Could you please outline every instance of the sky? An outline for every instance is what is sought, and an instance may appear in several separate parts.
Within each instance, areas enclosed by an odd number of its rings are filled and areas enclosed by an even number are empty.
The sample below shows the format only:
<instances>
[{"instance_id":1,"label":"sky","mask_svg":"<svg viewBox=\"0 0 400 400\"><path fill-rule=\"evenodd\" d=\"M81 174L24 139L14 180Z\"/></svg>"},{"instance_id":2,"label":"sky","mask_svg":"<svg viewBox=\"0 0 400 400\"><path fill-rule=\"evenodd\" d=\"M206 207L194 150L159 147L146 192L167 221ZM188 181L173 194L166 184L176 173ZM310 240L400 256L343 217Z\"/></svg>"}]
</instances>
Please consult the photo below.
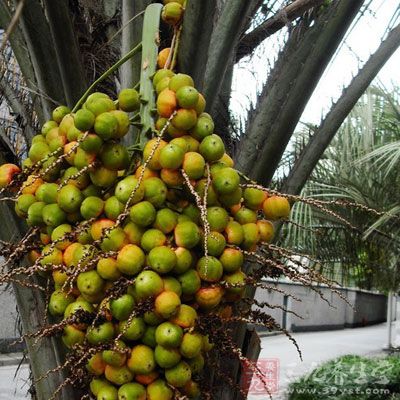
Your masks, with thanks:
<instances>
[{"instance_id":1,"label":"sky","mask_svg":"<svg viewBox=\"0 0 400 400\"><path fill-rule=\"evenodd\" d=\"M312 96L301 118L302 122L318 123L329 108L332 101L339 97L343 88L350 82L352 77L368 58L378 47L392 17L399 4L398 0L372 0L370 10L349 30L344 42L338 50L333 61L328 66ZM282 48L284 39L283 34L276 34L267 39L256 51L253 61L242 60L236 69L234 77L234 91L231 104L232 111L243 115L243 109L247 107L251 101L255 101L257 90L260 90L268 75L268 66L276 56L277 52ZM381 84L389 90L396 86L400 86L400 50L397 51L379 73L376 82Z\"/></svg>"}]
</instances>

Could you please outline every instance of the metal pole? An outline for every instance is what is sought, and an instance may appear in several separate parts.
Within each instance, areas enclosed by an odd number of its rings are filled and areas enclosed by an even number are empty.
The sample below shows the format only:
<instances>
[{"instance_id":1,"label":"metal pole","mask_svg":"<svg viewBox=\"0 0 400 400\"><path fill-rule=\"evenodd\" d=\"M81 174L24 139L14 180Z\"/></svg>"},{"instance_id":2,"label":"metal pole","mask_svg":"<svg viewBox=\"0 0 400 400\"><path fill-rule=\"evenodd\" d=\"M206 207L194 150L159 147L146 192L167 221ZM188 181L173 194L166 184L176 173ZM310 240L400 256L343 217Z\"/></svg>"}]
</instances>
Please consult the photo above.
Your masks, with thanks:
<instances>
[{"instance_id":1,"label":"metal pole","mask_svg":"<svg viewBox=\"0 0 400 400\"><path fill-rule=\"evenodd\" d=\"M392 319L393 299L393 292L389 290L388 297L387 317L388 335L388 349L390 349L393 347L392 344Z\"/></svg>"}]
</instances>

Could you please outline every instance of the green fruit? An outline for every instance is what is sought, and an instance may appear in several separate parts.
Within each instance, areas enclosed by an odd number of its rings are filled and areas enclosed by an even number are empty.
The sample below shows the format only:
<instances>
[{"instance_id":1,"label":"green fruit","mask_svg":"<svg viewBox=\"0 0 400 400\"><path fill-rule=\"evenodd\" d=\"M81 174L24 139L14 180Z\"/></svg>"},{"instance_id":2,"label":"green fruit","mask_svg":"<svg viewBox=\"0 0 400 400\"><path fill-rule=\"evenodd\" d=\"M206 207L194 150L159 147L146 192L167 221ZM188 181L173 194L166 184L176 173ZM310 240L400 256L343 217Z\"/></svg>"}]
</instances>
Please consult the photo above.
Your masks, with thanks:
<instances>
[{"instance_id":1,"label":"green fruit","mask_svg":"<svg viewBox=\"0 0 400 400\"><path fill-rule=\"evenodd\" d=\"M154 248L149 252L148 259L148 263L151 268L157 272L161 274L167 273L173 269L176 265L177 259L175 252L170 248L166 246L159 246Z\"/></svg>"},{"instance_id":2,"label":"green fruit","mask_svg":"<svg viewBox=\"0 0 400 400\"><path fill-rule=\"evenodd\" d=\"M129 324L127 320L119 322L119 332L123 333L123 338L127 340L137 340L141 338L144 334L146 328L146 324L144 322L143 318L135 317L133 317Z\"/></svg>"},{"instance_id":3,"label":"green fruit","mask_svg":"<svg viewBox=\"0 0 400 400\"><path fill-rule=\"evenodd\" d=\"M103 290L104 282L103 280L95 270L91 270L93 271L82 272L78 275L77 282L77 286L80 292L84 294L90 295L94 295L98 293Z\"/></svg>"},{"instance_id":4,"label":"green fruit","mask_svg":"<svg viewBox=\"0 0 400 400\"><path fill-rule=\"evenodd\" d=\"M75 186L71 184L67 184L60 190L57 198L57 202L61 209L69 213L73 213L79 210L80 207L83 200L83 196L80 190Z\"/></svg>"},{"instance_id":5,"label":"green fruit","mask_svg":"<svg viewBox=\"0 0 400 400\"><path fill-rule=\"evenodd\" d=\"M42 214L43 221L46 225L54 227L58 226L63 223L66 219L66 213L56 204L48 204L43 207Z\"/></svg>"},{"instance_id":6,"label":"green fruit","mask_svg":"<svg viewBox=\"0 0 400 400\"><path fill-rule=\"evenodd\" d=\"M136 278L135 285L136 291L138 298L142 299L160 294L164 288L164 284L162 279L156 272L152 271L142 271Z\"/></svg>"},{"instance_id":7,"label":"green fruit","mask_svg":"<svg viewBox=\"0 0 400 400\"><path fill-rule=\"evenodd\" d=\"M75 127L79 130L84 132L92 129L94 125L95 120L95 116L91 111L83 109L79 109L75 114L74 117L74 121Z\"/></svg>"},{"instance_id":8,"label":"green fruit","mask_svg":"<svg viewBox=\"0 0 400 400\"><path fill-rule=\"evenodd\" d=\"M177 325L170 322L164 322L157 327L155 335L156 340L157 344L166 347L173 348L179 347L181 343L183 336L183 332L182 328Z\"/></svg>"},{"instance_id":9,"label":"green fruit","mask_svg":"<svg viewBox=\"0 0 400 400\"><path fill-rule=\"evenodd\" d=\"M60 290L55 290L50 297L49 302L49 311L51 315L56 316L60 316L64 315L64 313L68 305L74 302L74 297Z\"/></svg>"},{"instance_id":10,"label":"green fruit","mask_svg":"<svg viewBox=\"0 0 400 400\"><path fill-rule=\"evenodd\" d=\"M116 171L117 170L123 170L129 166L129 157L127 149L123 145L114 143L106 143L102 148L100 154L100 159L102 163L107 169Z\"/></svg>"},{"instance_id":11,"label":"green fruit","mask_svg":"<svg viewBox=\"0 0 400 400\"><path fill-rule=\"evenodd\" d=\"M117 134L118 126L118 122L117 118L108 112L104 112L97 116L95 122L94 127L94 131L104 140L109 140L113 138Z\"/></svg>"},{"instance_id":12,"label":"green fruit","mask_svg":"<svg viewBox=\"0 0 400 400\"><path fill-rule=\"evenodd\" d=\"M80 207L80 212L83 218L87 220L98 217L102 214L104 207L104 202L101 198L93 196L88 196L90 197L85 198L82 203Z\"/></svg>"},{"instance_id":13,"label":"green fruit","mask_svg":"<svg viewBox=\"0 0 400 400\"><path fill-rule=\"evenodd\" d=\"M124 294L118 298L110 301L110 310L113 317L120 321L123 320L127 320L131 314L133 310L135 305L135 301L133 297L128 294Z\"/></svg>"},{"instance_id":14,"label":"green fruit","mask_svg":"<svg viewBox=\"0 0 400 400\"><path fill-rule=\"evenodd\" d=\"M142 201L132 206L130 212L130 219L136 224L140 226L145 227L150 225L154 222L156 215L156 211L153 205L148 201Z\"/></svg>"},{"instance_id":15,"label":"green fruit","mask_svg":"<svg viewBox=\"0 0 400 400\"><path fill-rule=\"evenodd\" d=\"M43 224L42 211L46 204L43 202L35 202L28 207L28 212L27 221L30 226L38 226L42 224Z\"/></svg>"},{"instance_id":16,"label":"green fruit","mask_svg":"<svg viewBox=\"0 0 400 400\"><path fill-rule=\"evenodd\" d=\"M58 185L55 183L43 183L37 190L35 194L35 195L39 201L42 201L48 204L55 203L57 202L58 189Z\"/></svg>"},{"instance_id":17,"label":"green fruit","mask_svg":"<svg viewBox=\"0 0 400 400\"><path fill-rule=\"evenodd\" d=\"M90 344L96 345L110 341L114 336L114 327L112 323L110 322L106 322L102 324L95 327L89 327L87 331L86 337Z\"/></svg>"},{"instance_id":18,"label":"green fruit","mask_svg":"<svg viewBox=\"0 0 400 400\"><path fill-rule=\"evenodd\" d=\"M175 387L183 387L186 383L190 381L191 377L191 371L190 367L186 362L182 361L175 366L165 371L165 377L168 383Z\"/></svg>"},{"instance_id":19,"label":"green fruit","mask_svg":"<svg viewBox=\"0 0 400 400\"><path fill-rule=\"evenodd\" d=\"M29 208L32 204L36 202L36 198L35 195L31 194L23 194L19 196L17 201L17 205L20 211L26 214L27 214ZM39 201L43 201L42 200L38 198ZM39 187L38 191L40 189ZM36 193L38 192L37 190Z\"/></svg>"},{"instance_id":20,"label":"green fruit","mask_svg":"<svg viewBox=\"0 0 400 400\"><path fill-rule=\"evenodd\" d=\"M157 345L154 352L155 356L155 360L160 367L163 368L170 368L174 366L179 363L181 359L181 355L178 349L174 348L170 348L159 345Z\"/></svg>"},{"instance_id":21,"label":"green fruit","mask_svg":"<svg viewBox=\"0 0 400 400\"><path fill-rule=\"evenodd\" d=\"M143 385L142 385L138 383L127 383L120 387L118 391L118 400L145 400L146 398L146 390Z\"/></svg>"},{"instance_id":22,"label":"green fruit","mask_svg":"<svg viewBox=\"0 0 400 400\"><path fill-rule=\"evenodd\" d=\"M213 134L204 138L200 144L199 149L199 153L203 156L206 161L211 162L219 160L225 152L225 147L221 138L217 134Z\"/></svg>"},{"instance_id":23,"label":"green fruit","mask_svg":"<svg viewBox=\"0 0 400 400\"><path fill-rule=\"evenodd\" d=\"M121 90L118 96L118 105L121 110L128 112L132 112L136 110L140 107L140 98L139 93L134 89L126 88L122 90Z\"/></svg>"}]
</instances>

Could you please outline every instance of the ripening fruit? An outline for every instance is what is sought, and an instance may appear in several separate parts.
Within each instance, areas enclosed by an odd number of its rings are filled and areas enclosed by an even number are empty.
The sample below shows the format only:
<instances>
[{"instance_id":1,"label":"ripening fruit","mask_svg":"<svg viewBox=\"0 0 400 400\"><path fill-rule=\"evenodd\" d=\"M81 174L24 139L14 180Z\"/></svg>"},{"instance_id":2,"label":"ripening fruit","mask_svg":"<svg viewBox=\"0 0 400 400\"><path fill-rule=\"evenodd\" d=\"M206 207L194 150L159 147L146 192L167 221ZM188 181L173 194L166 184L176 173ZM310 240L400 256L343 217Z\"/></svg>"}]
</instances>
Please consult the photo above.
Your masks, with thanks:
<instances>
[{"instance_id":1,"label":"ripening fruit","mask_svg":"<svg viewBox=\"0 0 400 400\"><path fill-rule=\"evenodd\" d=\"M208 287L205 287L198 290L195 295L196 301L200 308L206 310L210 310L214 308L219 305L223 297L224 291L221 287L217 286L212 286Z\"/></svg>"},{"instance_id":2,"label":"ripening fruit","mask_svg":"<svg viewBox=\"0 0 400 400\"><path fill-rule=\"evenodd\" d=\"M127 134L130 128L130 121L129 116L126 112L119 110L112 110L114 111L110 111L110 114L116 118L118 122L118 125L117 130L114 136L115 140L121 138Z\"/></svg>"},{"instance_id":3,"label":"ripening fruit","mask_svg":"<svg viewBox=\"0 0 400 400\"><path fill-rule=\"evenodd\" d=\"M198 226L194 223L190 221L186 221L177 224L174 231L174 239L177 246L184 247L188 249L195 247L199 243L200 239L200 232Z\"/></svg>"},{"instance_id":4,"label":"ripening fruit","mask_svg":"<svg viewBox=\"0 0 400 400\"><path fill-rule=\"evenodd\" d=\"M210 230L212 231L223 232L227 226L229 221L229 216L227 212L224 208L220 207L214 207L216 206L207 208L207 220L210 226Z\"/></svg>"},{"instance_id":5,"label":"ripening fruit","mask_svg":"<svg viewBox=\"0 0 400 400\"><path fill-rule=\"evenodd\" d=\"M138 92L134 89L129 88L125 88L120 91L118 95L118 105L120 109L126 112L132 112L137 110L140 106L140 96Z\"/></svg>"},{"instance_id":6,"label":"ripening fruit","mask_svg":"<svg viewBox=\"0 0 400 400\"><path fill-rule=\"evenodd\" d=\"M182 5L179 3L174 1L174 2L167 3L163 8L161 15L162 20L166 23L170 25L176 25L181 21L184 11Z\"/></svg>"},{"instance_id":7,"label":"ripening fruit","mask_svg":"<svg viewBox=\"0 0 400 400\"><path fill-rule=\"evenodd\" d=\"M202 280L208 282L218 282L223 274L223 268L221 262L216 258L212 256L207 256L209 257L203 256L198 262L196 268L199 275Z\"/></svg>"},{"instance_id":8,"label":"ripening fruit","mask_svg":"<svg viewBox=\"0 0 400 400\"><path fill-rule=\"evenodd\" d=\"M89 175L92 182L95 186L103 187L107 187L113 184L116 180L118 176L118 172L110 170L102 166L101 166L99 167L98 167L94 170L90 171Z\"/></svg>"},{"instance_id":9,"label":"ripening fruit","mask_svg":"<svg viewBox=\"0 0 400 400\"><path fill-rule=\"evenodd\" d=\"M172 119L172 123L174 127L180 131L187 131L194 127L196 125L197 119L197 115L195 111L196 110L191 109L179 108L176 113Z\"/></svg>"},{"instance_id":10,"label":"ripening fruit","mask_svg":"<svg viewBox=\"0 0 400 400\"><path fill-rule=\"evenodd\" d=\"M152 169L153 170L158 170L162 168L160 164L159 160L161 149L167 145L165 141L157 139L158 138L153 138L147 142L143 150L143 157L144 161L149 160L148 164L148 168ZM152 158L150 160L150 156L153 154ZM160 143L157 145L158 141Z\"/></svg>"},{"instance_id":11,"label":"ripening fruit","mask_svg":"<svg viewBox=\"0 0 400 400\"><path fill-rule=\"evenodd\" d=\"M160 69L154 74L153 81L153 86L156 87L159 82L165 78L172 78L170 77L174 76L174 72L172 70L166 69Z\"/></svg>"},{"instance_id":12,"label":"ripening fruit","mask_svg":"<svg viewBox=\"0 0 400 400\"><path fill-rule=\"evenodd\" d=\"M65 116L71 112L71 110L66 106L61 105L54 109L52 113L52 119L58 124L61 122L64 117Z\"/></svg>"},{"instance_id":13,"label":"ripening fruit","mask_svg":"<svg viewBox=\"0 0 400 400\"><path fill-rule=\"evenodd\" d=\"M93 133L88 133L90 134L86 135L85 139L80 142L80 146L85 152L97 154L100 150L103 144L103 140L97 135ZM78 135L79 140L80 139L84 136L83 135L82 133Z\"/></svg>"},{"instance_id":14,"label":"ripening fruit","mask_svg":"<svg viewBox=\"0 0 400 400\"><path fill-rule=\"evenodd\" d=\"M264 214L266 218L271 220L286 219L290 216L290 206L289 202L285 197L279 196L272 196L267 198L264 202L262 206Z\"/></svg>"},{"instance_id":15,"label":"ripening fruit","mask_svg":"<svg viewBox=\"0 0 400 400\"><path fill-rule=\"evenodd\" d=\"M175 74L171 79L169 85L169 89L175 92L175 93L181 88L185 86L189 86L194 87L194 82L192 78L189 75L181 73L177 73L179 74Z\"/></svg>"},{"instance_id":16,"label":"ripening fruit","mask_svg":"<svg viewBox=\"0 0 400 400\"><path fill-rule=\"evenodd\" d=\"M244 239L241 245L243 249L250 250L259 242L260 236L257 224L255 223L249 223L242 225L244 235Z\"/></svg>"},{"instance_id":17,"label":"ripening fruit","mask_svg":"<svg viewBox=\"0 0 400 400\"><path fill-rule=\"evenodd\" d=\"M200 179L204 175L205 167L205 161L202 155L198 153L194 152L187 152L184 156L183 164L182 167L185 173L188 175L189 179Z\"/></svg>"},{"instance_id":18,"label":"ripening fruit","mask_svg":"<svg viewBox=\"0 0 400 400\"><path fill-rule=\"evenodd\" d=\"M274 235L274 226L272 222L265 220L260 220L258 221L257 222L257 226L259 230L260 238L261 242L267 242L267 243L271 241Z\"/></svg>"},{"instance_id":19,"label":"ripening fruit","mask_svg":"<svg viewBox=\"0 0 400 400\"><path fill-rule=\"evenodd\" d=\"M245 206L253 210L259 210L262 208L263 204L267 197L267 194L263 191L259 189L253 188L246 188L244 191L243 198L244 196L244 202Z\"/></svg>"},{"instance_id":20,"label":"ripening fruit","mask_svg":"<svg viewBox=\"0 0 400 400\"><path fill-rule=\"evenodd\" d=\"M149 347L145 345L137 345L132 349L130 357L127 362L128 368L135 374L146 374L152 372L156 367L156 363L154 357L154 351Z\"/></svg>"},{"instance_id":21,"label":"ripening fruit","mask_svg":"<svg viewBox=\"0 0 400 400\"><path fill-rule=\"evenodd\" d=\"M180 352L185 358L189 358L189 359L197 357L200 353L202 349L203 341L202 336L198 333L190 333L188 332L184 334L180 347Z\"/></svg>"},{"instance_id":22,"label":"ripening fruit","mask_svg":"<svg viewBox=\"0 0 400 400\"><path fill-rule=\"evenodd\" d=\"M169 48L165 48L159 52L157 59L157 64L160 69L163 69L165 66L167 61L170 54L171 49Z\"/></svg>"},{"instance_id":23,"label":"ripening fruit","mask_svg":"<svg viewBox=\"0 0 400 400\"><path fill-rule=\"evenodd\" d=\"M173 392L164 380L160 379L153 382L149 385L148 386L146 391L147 395L147 400L172 400L173 396Z\"/></svg>"},{"instance_id":24,"label":"ripening fruit","mask_svg":"<svg viewBox=\"0 0 400 400\"><path fill-rule=\"evenodd\" d=\"M226 247L228 248L225 248L219 259L223 267L224 271L229 273L234 272L238 270L242 267L244 262L244 258L243 253L238 249L232 248Z\"/></svg>"},{"instance_id":25,"label":"ripening fruit","mask_svg":"<svg viewBox=\"0 0 400 400\"><path fill-rule=\"evenodd\" d=\"M197 313L195 309L185 304L181 304L176 314L170 321L175 324L183 328L189 328L194 326L197 318Z\"/></svg>"},{"instance_id":26,"label":"ripening fruit","mask_svg":"<svg viewBox=\"0 0 400 400\"><path fill-rule=\"evenodd\" d=\"M175 110L177 106L177 101L175 92L169 89L165 89L158 95L157 102L157 108L158 114L162 117L168 118L172 115Z\"/></svg>"},{"instance_id":27,"label":"ripening fruit","mask_svg":"<svg viewBox=\"0 0 400 400\"><path fill-rule=\"evenodd\" d=\"M175 292L166 290L161 293L156 297L155 302L155 311L164 318L168 319L172 317L177 313L181 303L180 297Z\"/></svg>"},{"instance_id":28,"label":"ripening fruit","mask_svg":"<svg viewBox=\"0 0 400 400\"><path fill-rule=\"evenodd\" d=\"M148 256L147 261L150 267L155 271L160 274L165 274L172 270L175 266L177 261L175 252L169 247L165 246L159 246L154 248L149 252Z\"/></svg>"},{"instance_id":29,"label":"ripening fruit","mask_svg":"<svg viewBox=\"0 0 400 400\"><path fill-rule=\"evenodd\" d=\"M118 182L116 186L115 191L115 195L121 203L126 204L130 199L130 204L135 204L142 200L144 196L144 188L143 184L139 184L138 178L131 175Z\"/></svg>"},{"instance_id":30,"label":"ripening fruit","mask_svg":"<svg viewBox=\"0 0 400 400\"><path fill-rule=\"evenodd\" d=\"M116 385L121 386L128 383L132 381L134 376L133 375L131 371L125 366L119 367L114 367L110 365L107 365L105 369L105 376L107 380ZM113 388L117 394L117 389ZM101 390L105 390L101 388L100 392L101 394ZM119 397L115 397L116 400Z\"/></svg>"},{"instance_id":31,"label":"ripening fruit","mask_svg":"<svg viewBox=\"0 0 400 400\"><path fill-rule=\"evenodd\" d=\"M167 239L164 233L157 229L147 229L143 234L140 243L141 246L144 251L149 252L155 247L159 246L163 246L166 243Z\"/></svg>"},{"instance_id":32,"label":"ripening fruit","mask_svg":"<svg viewBox=\"0 0 400 400\"><path fill-rule=\"evenodd\" d=\"M131 244L127 244L118 252L117 259L117 267L120 272L130 276L135 275L141 271L144 265L145 261L145 255L142 249L135 245Z\"/></svg>"}]
</instances>

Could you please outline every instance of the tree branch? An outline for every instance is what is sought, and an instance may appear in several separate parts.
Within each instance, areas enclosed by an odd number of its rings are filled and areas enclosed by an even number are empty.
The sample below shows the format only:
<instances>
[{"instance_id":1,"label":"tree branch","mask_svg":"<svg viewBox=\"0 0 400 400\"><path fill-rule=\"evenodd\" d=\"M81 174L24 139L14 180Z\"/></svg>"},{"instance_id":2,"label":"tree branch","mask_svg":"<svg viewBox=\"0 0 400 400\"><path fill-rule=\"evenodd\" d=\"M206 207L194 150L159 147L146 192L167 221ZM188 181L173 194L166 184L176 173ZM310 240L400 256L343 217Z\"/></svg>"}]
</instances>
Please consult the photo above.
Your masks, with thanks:
<instances>
[{"instance_id":1,"label":"tree branch","mask_svg":"<svg viewBox=\"0 0 400 400\"><path fill-rule=\"evenodd\" d=\"M65 103L64 94L60 80L60 72L58 67L54 60L56 60L56 56L53 43L48 41L51 37L50 30L41 5L39 0L26 0L24 8L19 22L22 30L35 73L38 91L44 94L41 98L42 106L45 116L50 117L51 111L54 107L53 103L49 101L49 97L57 103Z\"/></svg>"},{"instance_id":2,"label":"tree branch","mask_svg":"<svg viewBox=\"0 0 400 400\"><path fill-rule=\"evenodd\" d=\"M250 13L254 8L254 4L258 0L251 0L243 2L239 2L236 0L228 0L226 1L217 25L212 34L208 54L208 59L205 71L205 75L203 93L207 101L207 109L211 110L218 95L230 60L233 53L242 30L248 20Z\"/></svg>"},{"instance_id":3,"label":"tree branch","mask_svg":"<svg viewBox=\"0 0 400 400\"><path fill-rule=\"evenodd\" d=\"M364 1L356 0L349 2L345 0L341 0L334 3L315 21L314 25L306 29L305 33L299 39L299 28L293 31L285 47L284 53L280 55L272 73L259 98L257 106L246 133L240 143L240 151L237 156L237 166L244 173L263 184L268 185L275 171L305 107L324 71Z\"/></svg>"},{"instance_id":4,"label":"tree branch","mask_svg":"<svg viewBox=\"0 0 400 400\"><path fill-rule=\"evenodd\" d=\"M293 167L283 185L282 189L285 193L294 194L299 194L316 165L343 122L372 81L392 55L400 47L400 24L391 30L386 39L368 60L349 85L343 92L341 96L328 113L303 150Z\"/></svg>"},{"instance_id":5,"label":"tree branch","mask_svg":"<svg viewBox=\"0 0 400 400\"><path fill-rule=\"evenodd\" d=\"M212 32L214 28L214 19L216 12L216 0L204 0L200 1L192 0L188 0L186 7L181 39L179 49L178 64L179 62L179 70L192 76L196 84L196 86L201 92L203 89L203 84L205 73L205 67L207 63L209 46Z\"/></svg>"},{"instance_id":6,"label":"tree branch","mask_svg":"<svg viewBox=\"0 0 400 400\"><path fill-rule=\"evenodd\" d=\"M251 54L257 46L263 42L264 40L278 31L290 22L301 16L307 11L312 8L317 7L324 3L324 0L295 0L287 6L280 10L278 13L261 24L249 33L243 36L240 40L236 54L236 63L244 57Z\"/></svg>"},{"instance_id":7,"label":"tree branch","mask_svg":"<svg viewBox=\"0 0 400 400\"><path fill-rule=\"evenodd\" d=\"M54 44L58 66L67 104L72 107L79 98L86 87L86 82L82 59L81 58L78 45L75 36L72 22L69 16L70 12L67 0L60 0L56 2L53 0L44 0L43 2L49 23L50 29Z\"/></svg>"}]
</instances>

